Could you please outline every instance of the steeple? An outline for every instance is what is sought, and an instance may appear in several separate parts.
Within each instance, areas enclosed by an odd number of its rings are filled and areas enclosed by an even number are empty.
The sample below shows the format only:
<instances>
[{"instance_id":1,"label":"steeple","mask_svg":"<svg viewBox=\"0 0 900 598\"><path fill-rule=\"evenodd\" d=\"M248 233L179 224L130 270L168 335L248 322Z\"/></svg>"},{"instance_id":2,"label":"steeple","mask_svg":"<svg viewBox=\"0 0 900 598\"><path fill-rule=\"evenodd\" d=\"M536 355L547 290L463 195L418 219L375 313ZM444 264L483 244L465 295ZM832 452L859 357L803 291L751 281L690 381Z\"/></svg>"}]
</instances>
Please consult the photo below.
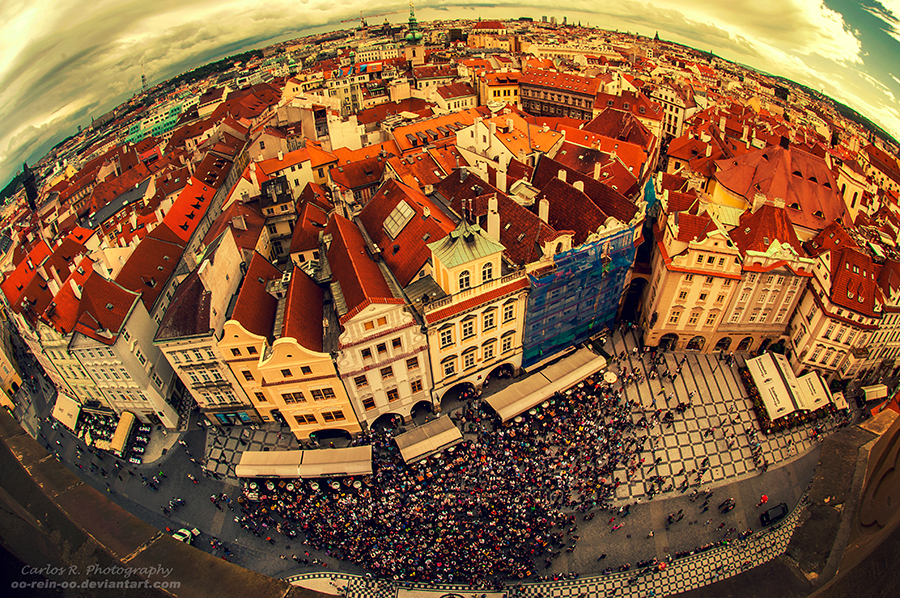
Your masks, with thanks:
<instances>
[{"instance_id":1,"label":"steeple","mask_svg":"<svg viewBox=\"0 0 900 598\"><path fill-rule=\"evenodd\" d=\"M147 89L147 85L146 76L144 70L144 66L143 59L141 63L142 71L142 75L141 79L142 83L142 93L146 93Z\"/></svg>"},{"instance_id":2,"label":"steeple","mask_svg":"<svg viewBox=\"0 0 900 598\"><path fill-rule=\"evenodd\" d=\"M408 32L405 38L408 44L415 45L419 43L423 38L423 34L418 29L417 18L416 20L413 3L414 2L410 1L410 14L409 19Z\"/></svg>"}]
</instances>

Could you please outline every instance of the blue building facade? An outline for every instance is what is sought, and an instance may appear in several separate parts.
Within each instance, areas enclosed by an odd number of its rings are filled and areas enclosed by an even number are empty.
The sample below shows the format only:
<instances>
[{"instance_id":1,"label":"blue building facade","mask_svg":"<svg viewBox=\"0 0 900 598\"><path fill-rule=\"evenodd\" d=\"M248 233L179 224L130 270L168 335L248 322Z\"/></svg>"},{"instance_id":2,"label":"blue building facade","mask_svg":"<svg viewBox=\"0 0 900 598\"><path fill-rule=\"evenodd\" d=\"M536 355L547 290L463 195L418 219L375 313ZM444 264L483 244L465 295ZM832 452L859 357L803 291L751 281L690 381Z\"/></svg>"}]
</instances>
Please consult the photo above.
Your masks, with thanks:
<instances>
[{"instance_id":1,"label":"blue building facade","mask_svg":"<svg viewBox=\"0 0 900 598\"><path fill-rule=\"evenodd\" d=\"M634 245L635 227L629 227L616 232L610 236L583 245L555 256L552 271L538 276L529 275L531 285L523 337L524 352L522 365L527 368L589 338L615 322L620 298L636 253Z\"/></svg>"}]
</instances>

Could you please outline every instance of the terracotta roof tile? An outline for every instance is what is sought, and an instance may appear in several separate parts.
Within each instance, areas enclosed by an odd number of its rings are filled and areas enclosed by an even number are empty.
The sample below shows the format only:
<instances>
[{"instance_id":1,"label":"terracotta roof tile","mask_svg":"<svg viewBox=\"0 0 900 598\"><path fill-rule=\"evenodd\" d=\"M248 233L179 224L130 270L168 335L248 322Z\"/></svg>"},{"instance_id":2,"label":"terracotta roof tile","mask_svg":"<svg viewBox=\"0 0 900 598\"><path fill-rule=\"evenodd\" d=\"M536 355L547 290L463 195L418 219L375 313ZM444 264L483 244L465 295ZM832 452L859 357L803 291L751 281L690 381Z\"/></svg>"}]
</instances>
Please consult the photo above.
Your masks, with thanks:
<instances>
[{"instance_id":1,"label":"terracotta roof tile","mask_svg":"<svg viewBox=\"0 0 900 598\"><path fill-rule=\"evenodd\" d=\"M402 287L406 287L418 273L430 257L426 244L442 238L455 228L453 220L441 210L437 204L419 191L395 180L387 180L360 213L359 218L372 241L381 248L382 258L391 269ZM401 201L405 201L414 213L407 223L393 239L387 232L384 226L386 220ZM430 214L425 216L426 208Z\"/></svg>"},{"instance_id":2,"label":"terracotta roof tile","mask_svg":"<svg viewBox=\"0 0 900 598\"><path fill-rule=\"evenodd\" d=\"M675 214L675 221L678 227L677 240L682 242L701 241L706 238L708 234L717 230L717 228L715 224L707 213L696 215L691 214L687 212L680 212Z\"/></svg>"},{"instance_id":3,"label":"terracotta roof tile","mask_svg":"<svg viewBox=\"0 0 900 598\"><path fill-rule=\"evenodd\" d=\"M138 293L127 290L117 283L108 280L98 274L94 273L86 279L83 288L79 315L73 330L99 342L109 345L114 344L128 315L140 297Z\"/></svg>"},{"instance_id":4,"label":"terracotta roof tile","mask_svg":"<svg viewBox=\"0 0 900 598\"><path fill-rule=\"evenodd\" d=\"M875 317L875 281L878 276L876 266L868 256L855 248L847 246L833 252L832 257L832 284L830 298L833 303L856 312Z\"/></svg>"},{"instance_id":5,"label":"terracotta roof tile","mask_svg":"<svg viewBox=\"0 0 900 598\"><path fill-rule=\"evenodd\" d=\"M266 283L272 280L282 278L282 272L269 262L258 252L254 252L233 309L231 319L239 323L247 331L258 336L267 337L272 335L278 300L266 291Z\"/></svg>"},{"instance_id":6,"label":"terracotta roof tile","mask_svg":"<svg viewBox=\"0 0 900 598\"><path fill-rule=\"evenodd\" d=\"M323 345L323 307L324 291L302 270L296 267L293 271L287 296L285 300L284 320L282 332L282 337L294 338L302 346L312 351L321 352Z\"/></svg>"},{"instance_id":7,"label":"terracotta roof tile","mask_svg":"<svg viewBox=\"0 0 900 598\"><path fill-rule=\"evenodd\" d=\"M754 212L746 211L741 215L738 226L730 232L730 237L741 252L754 251L763 252L767 251L771 243L777 241L789 243L802 257L804 252L785 209L767 205L762 206Z\"/></svg>"},{"instance_id":8,"label":"terracotta roof tile","mask_svg":"<svg viewBox=\"0 0 900 598\"><path fill-rule=\"evenodd\" d=\"M175 271L184 250L184 244L164 222L158 226L137 245L116 278L116 282L124 288L141 294L141 298L148 312L152 312L153 307L169 278Z\"/></svg>"},{"instance_id":9,"label":"terracotta roof tile","mask_svg":"<svg viewBox=\"0 0 900 598\"><path fill-rule=\"evenodd\" d=\"M558 178L560 170L564 170L566 174L566 181L572 184L579 180L583 185L584 192L599 209L607 215L615 218L624 224L629 224L638 213L638 208L619 192L596 180L563 165L545 155L540 158L531 183L540 189L553 179Z\"/></svg>"}]
</instances>

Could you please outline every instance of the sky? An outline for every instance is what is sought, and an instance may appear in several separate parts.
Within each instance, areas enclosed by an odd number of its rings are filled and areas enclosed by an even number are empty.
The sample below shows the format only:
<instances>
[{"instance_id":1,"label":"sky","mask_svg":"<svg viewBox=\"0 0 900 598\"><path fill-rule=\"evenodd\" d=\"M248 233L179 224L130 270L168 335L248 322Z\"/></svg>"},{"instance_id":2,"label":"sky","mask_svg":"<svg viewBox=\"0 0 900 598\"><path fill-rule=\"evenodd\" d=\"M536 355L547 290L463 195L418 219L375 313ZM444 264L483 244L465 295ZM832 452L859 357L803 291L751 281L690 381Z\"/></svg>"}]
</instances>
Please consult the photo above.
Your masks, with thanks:
<instances>
[{"instance_id":1,"label":"sky","mask_svg":"<svg viewBox=\"0 0 900 598\"><path fill-rule=\"evenodd\" d=\"M42 157L52 146L140 91L142 64L150 86L211 61L245 50L313 33L356 26L355 22L341 24L342 18L383 13L394 23L408 19L408 3L382 0L140 0L3 0L0 4L0 39L4 40L0 60L0 189L26 162L33 163ZM900 0L737 0L701 2L694 0L621 0L599 3L594 0L559 0L548 10L546 0L492 0L488 1L433 0L416 3L419 22L436 19L486 19L551 16L586 25L653 36L713 52L719 56L808 85L855 109L900 138ZM370 25L380 23L385 17L369 18Z\"/></svg>"}]
</instances>

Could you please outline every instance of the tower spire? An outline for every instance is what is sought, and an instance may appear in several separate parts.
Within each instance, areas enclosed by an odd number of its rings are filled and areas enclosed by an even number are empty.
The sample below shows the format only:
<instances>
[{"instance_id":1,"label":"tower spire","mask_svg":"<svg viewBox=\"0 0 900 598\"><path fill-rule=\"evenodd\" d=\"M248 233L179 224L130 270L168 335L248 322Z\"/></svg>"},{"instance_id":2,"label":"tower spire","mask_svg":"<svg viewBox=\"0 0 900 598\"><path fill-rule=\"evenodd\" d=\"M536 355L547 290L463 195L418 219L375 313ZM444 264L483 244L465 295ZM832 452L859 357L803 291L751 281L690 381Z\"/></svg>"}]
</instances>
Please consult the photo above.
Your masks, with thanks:
<instances>
[{"instance_id":1,"label":"tower spire","mask_svg":"<svg viewBox=\"0 0 900 598\"><path fill-rule=\"evenodd\" d=\"M142 83L142 93L146 93L147 89L146 74L145 76L144 65L143 60L141 61L142 73L141 79Z\"/></svg>"}]
</instances>

